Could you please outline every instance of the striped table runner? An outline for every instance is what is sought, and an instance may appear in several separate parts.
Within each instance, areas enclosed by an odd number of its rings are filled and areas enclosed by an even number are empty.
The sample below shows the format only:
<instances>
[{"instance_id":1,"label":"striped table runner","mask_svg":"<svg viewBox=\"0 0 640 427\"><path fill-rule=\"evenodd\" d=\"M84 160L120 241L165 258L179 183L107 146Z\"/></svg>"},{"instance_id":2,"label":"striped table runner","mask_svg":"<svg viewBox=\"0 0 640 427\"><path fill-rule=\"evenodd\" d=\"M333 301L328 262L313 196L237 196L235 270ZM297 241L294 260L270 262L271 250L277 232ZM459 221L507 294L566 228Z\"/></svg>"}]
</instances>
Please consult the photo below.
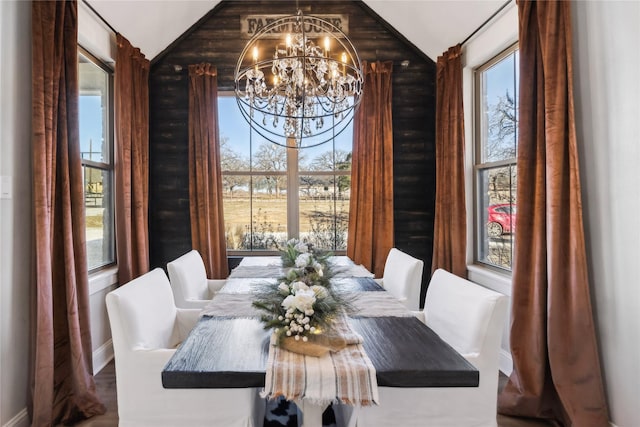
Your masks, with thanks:
<instances>
[{"instance_id":1,"label":"striped table runner","mask_svg":"<svg viewBox=\"0 0 640 427\"><path fill-rule=\"evenodd\" d=\"M362 345L362 338L351 330L345 317L341 317L336 323L332 332L344 338L348 344L344 349L336 352L330 352L320 357L313 357L291 352L272 344L269 351L263 397L272 398L283 396L288 400L306 399L315 405L327 405L331 403L340 403L352 405L369 406L378 403L378 390L375 370Z\"/></svg>"}]
</instances>

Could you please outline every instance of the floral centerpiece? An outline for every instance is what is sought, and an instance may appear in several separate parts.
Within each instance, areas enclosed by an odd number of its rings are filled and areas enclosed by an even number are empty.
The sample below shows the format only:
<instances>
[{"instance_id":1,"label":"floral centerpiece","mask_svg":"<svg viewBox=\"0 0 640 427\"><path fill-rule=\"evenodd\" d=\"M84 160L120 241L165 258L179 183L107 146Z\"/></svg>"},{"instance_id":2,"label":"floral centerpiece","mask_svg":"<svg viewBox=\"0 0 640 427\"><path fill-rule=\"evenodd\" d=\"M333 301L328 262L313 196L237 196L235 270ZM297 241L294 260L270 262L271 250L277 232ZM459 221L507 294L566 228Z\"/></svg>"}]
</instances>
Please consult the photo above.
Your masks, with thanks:
<instances>
[{"instance_id":1,"label":"floral centerpiece","mask_svg":"<svg viewBox=\"0 0 640 427\"><path fill-rule=\"evenodd\" d=\"M289 268L285 276L279 278L276 284L264 287L256 296L253 306L264 312L260 318L267 330L273 328L278 345L291 340L302 342L319 341L319 337L324 331L328 331L341 310L349 310L349 303L331 289L331 271L327 252L317 250L310 244L293 239L288 241L286 247L281 249L283 265Z\"/></svg>"}]
</instances>

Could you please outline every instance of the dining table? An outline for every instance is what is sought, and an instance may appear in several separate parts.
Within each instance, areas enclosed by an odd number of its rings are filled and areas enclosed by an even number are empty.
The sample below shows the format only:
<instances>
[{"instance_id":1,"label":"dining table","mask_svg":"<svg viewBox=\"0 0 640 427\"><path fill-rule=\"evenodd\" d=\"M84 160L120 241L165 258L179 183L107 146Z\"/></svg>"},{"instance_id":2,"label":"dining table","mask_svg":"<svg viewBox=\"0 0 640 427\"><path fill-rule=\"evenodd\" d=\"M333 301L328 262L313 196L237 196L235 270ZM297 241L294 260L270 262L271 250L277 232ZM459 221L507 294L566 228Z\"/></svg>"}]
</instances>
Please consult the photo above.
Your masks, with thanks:
<instances>
[{"instance_id":1,"label":"dining table","mask_svg":"<svg viewBox=\"0 0 640 427\"><path fill-rule=\"evenodd\" d=\"M252 305L251 295L262 286L273 286L283 270L278 257L256 257L238 265L231 273L225 285L215 296L187 337L178 348L162 371L162 383L165 388L225 388L264 387L272 339L272 330L266 330L259 318L260 314ZM332 265L337 273L332 278L332 288L350 298L354 307L347 318L348 326L361 337L361 345L375 371L375 379L378 387L478 387L480 374L476 368L379 285L368 271L345 257L335 257ZM302 398L295 400L302 412L304 427L320 427L322 414L326 405L315 404Z\"/></svg>"}]
</instances>

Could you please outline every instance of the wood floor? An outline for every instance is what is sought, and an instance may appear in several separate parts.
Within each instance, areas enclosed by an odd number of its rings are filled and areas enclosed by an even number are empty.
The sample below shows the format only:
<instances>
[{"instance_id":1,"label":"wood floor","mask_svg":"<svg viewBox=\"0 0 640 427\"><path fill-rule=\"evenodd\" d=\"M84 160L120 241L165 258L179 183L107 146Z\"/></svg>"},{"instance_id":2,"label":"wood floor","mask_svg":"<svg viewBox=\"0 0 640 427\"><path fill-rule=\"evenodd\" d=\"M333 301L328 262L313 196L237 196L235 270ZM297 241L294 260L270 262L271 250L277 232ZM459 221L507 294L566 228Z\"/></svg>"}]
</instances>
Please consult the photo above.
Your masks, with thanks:
<instances>
[{"instance_id":1,"label":"wood floor","mask_svg":"<svg viewBox=\"0 0 640 427\"><path fill-rule=\"evenodd\" d=\"M75 426L84 427L118 427L117 402L116 389L115 366L112 360L108 365L99 372L95 377L98 394L107 408L107 412L103 415L94 417L90 419L77 424ZM547 427L552 425L541 421L510 417L499 415L497 418L499 427ZM501 374L500 379L500 387L502 387L506 381L506 377Z\"/></svg>"}]
</instances>

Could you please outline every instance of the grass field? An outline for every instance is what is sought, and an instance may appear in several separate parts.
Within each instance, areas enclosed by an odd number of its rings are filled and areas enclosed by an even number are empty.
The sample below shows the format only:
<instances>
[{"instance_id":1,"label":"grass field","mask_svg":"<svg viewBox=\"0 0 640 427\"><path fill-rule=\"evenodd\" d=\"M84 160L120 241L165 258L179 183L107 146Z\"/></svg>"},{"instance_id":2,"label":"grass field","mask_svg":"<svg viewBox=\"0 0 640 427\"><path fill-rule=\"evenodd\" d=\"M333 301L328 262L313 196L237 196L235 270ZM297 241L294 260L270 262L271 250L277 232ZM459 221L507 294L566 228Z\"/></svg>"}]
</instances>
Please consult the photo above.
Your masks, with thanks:
<instances>
[{"instance_id":1,"label":"grass field","mask_svg":"<svg viewBox=\"0 0 640 427\"><path fill-rule=\"evenodd\" d=\"M264 237L274 238L283 243L287 238L287 202L285 196L279 198L271 197L254 197L252 203L248 197L225 198L224 203L225 228L228 248L238 249L247 246L243 242L252 226L254 235L254 245L264 242ZM317 240L316 244L327 244L332 245L336 243L331 236L335 233L334 212L337 209L337 215L341 220L338 225L338 233L342 232L346 240L346 225L348 218L349 200L338 200L335 207L332 199L306 199L299 201L299 229L301 237L309 233Z\"/></svg>"},{"instance_id":2,"label":"grass field","mask_svg":"<svg viewBox=\"0 0 640 427\"><path fill-rule=\"evenodd\" d=\"M253 211L253 220L259 224L266 222L272 226L274 232L286 232L287 222L287 205L286 196L278 198L254 198L252 207L249 198L224 198L224 205L225 227L229 229L233 229L239 226L241 227L248 226L251 221L251 208ZM302 200L299 202L300 224L300 232L307 232L311 231L311 226L312 214L333 214L334 208L334 200ZM339 200L336 204L338 213L348 214L349 204L349 200Z\"/></svg>"},{"instance_id":3,"label":"grass field","mask_svg":"<svg viewBox=\"0 0 640 427\"><path fill-rule=\"evenodd\" d=\"M287 196L275 197L264 196L254 197L252 204L249 198L237 196L233 198L224 197L224 206L225 228L229 240L228 244L230 248L238 248L243 237L250 229L253 224L253 232L277 235L279 240L287 240ZM337 227L346 234L346 221L348 220L349 200L339 200L335 202L329 198L303 199L299 201L299 228L301 236L308 233L325 233L332 234L334 230L334 210L337 210L337 214L341 222ZM87 208L86 224L87 230L87 240L103 238L102 208Z\"/></svg>"}]
</instances>

